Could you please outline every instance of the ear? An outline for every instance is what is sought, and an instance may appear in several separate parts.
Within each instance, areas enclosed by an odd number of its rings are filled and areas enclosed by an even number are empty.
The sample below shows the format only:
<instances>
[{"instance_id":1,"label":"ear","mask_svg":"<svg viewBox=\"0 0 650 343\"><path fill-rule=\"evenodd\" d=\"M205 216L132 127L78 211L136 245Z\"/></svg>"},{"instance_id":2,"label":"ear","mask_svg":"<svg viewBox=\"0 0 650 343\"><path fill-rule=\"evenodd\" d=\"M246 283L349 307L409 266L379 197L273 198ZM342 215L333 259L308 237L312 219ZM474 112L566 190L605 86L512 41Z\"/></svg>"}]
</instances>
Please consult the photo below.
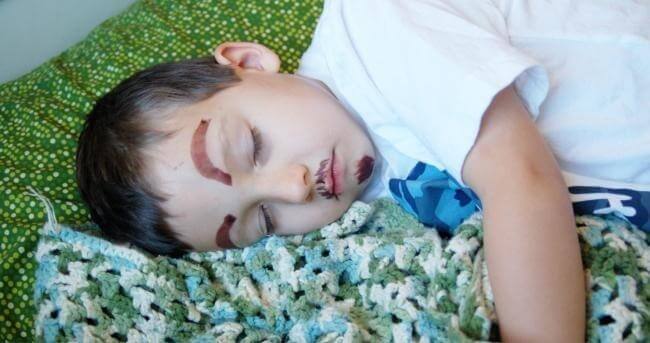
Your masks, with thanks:
<instances>
[{"instance_id":1,"label":"ear","mask_svg":"<svg viewBox=\"0 0 650 343\"><path fill-rule=\"evenodd\" d=\"M263 45L251 42L224 42L216 47L214 54L217 63L223 65L229 65L246 69L255 69L268 72L278 72L281 64L279 57L271 50Z\"/></svg>"}]
</instances>

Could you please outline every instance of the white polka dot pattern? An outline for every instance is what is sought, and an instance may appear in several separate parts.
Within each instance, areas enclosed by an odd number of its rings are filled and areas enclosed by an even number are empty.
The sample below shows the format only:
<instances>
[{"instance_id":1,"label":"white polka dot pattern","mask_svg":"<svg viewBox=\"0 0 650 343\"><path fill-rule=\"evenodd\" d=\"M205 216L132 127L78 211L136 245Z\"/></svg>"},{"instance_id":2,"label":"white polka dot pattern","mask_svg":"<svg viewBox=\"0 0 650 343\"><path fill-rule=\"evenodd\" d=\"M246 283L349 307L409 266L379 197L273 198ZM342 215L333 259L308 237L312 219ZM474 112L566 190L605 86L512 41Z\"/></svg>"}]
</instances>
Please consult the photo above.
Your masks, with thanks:
<instances>
[{"instance_id":1,"label":"white polka dot pattern","mask_svg":"<svg viewBox=\"0 0 650 343\"><path fill-rule=\"evenodd\" d=\"M21 78L0 86L0 337L8 341L31 341L34 334L32 325L34 312L32 297L35 265L34 252L39 237L38 230L45 221L45 211L36 198L27 195L27 187L32 186L52 201L57 216L62 223L77 225L89 221L88 212L79 197L74 178L74 170L76 141L85 117L98 97L107 92L120 81L138 70L163 62L209 55L217 44L227 40L250 41L263 43L278 53L282 60L282 72L293 72L297 67L300 56L307 47L322 7L322 0L206 0L202 1L156 0L142 0L135 3L124 12L104 22L79 43Z\"/></svg>"}]
</instances>

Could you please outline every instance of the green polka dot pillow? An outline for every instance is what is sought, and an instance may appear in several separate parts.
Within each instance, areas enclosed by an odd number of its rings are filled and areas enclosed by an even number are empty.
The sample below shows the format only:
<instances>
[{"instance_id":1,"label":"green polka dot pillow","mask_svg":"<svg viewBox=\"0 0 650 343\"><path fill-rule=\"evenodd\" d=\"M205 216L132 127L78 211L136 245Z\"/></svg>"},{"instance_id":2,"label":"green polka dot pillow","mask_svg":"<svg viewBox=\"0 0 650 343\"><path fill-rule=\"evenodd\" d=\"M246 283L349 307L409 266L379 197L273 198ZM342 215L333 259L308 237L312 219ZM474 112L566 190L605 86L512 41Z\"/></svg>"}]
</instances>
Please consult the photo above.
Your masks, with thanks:
<instances>
[{"instance_id":1,"label":"green polka dot pillow","mask_svg":"<svg viewBox=\"0 0 650 343\"><path fill-rule=\"evenodd\" d=\"M293 72L297 67L300 56L308 46L324 0L246 0L205 0L201 1L157 0L140 0L119 15L109 19L94 30L81 42L21 78L0 86L0 337L8 341L30 341L34 338L33 319L35 312L32 298L36 265L34 254L40 230L46 219L45 211L39 200L28 193L29 185L51 200L59 222L78 226L89 221L89 213L80 199L74 177L74 160L77 138L86 115L91 110L95 100L136 71L163 62L209 55L217 44L227 40L254 41L267 45L279 54L283 62L282 72Z\"/></svg>"}]
</instances>

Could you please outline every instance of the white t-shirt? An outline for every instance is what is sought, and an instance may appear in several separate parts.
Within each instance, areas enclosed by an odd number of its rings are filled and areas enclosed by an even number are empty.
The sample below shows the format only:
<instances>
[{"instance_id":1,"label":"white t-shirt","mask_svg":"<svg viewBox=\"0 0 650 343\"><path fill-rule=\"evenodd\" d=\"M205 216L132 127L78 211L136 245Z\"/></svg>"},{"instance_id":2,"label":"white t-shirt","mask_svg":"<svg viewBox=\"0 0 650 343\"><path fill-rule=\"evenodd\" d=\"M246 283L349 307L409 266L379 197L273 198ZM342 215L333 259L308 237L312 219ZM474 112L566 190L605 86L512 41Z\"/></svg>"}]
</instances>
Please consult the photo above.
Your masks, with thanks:
<instances>
[{"instance_id":1,"label":"white t-shirt","mask_svg":"<svg viewBox=\"0 0 650 343\"><path fill-rule=\"evenodd\" d=\"M569 185L608 186L616 185L638 190L650 191L650 3L629 0L539 1L504 0L326 0L310 46L303 56L297 73L323 81L346 107L368 130L382 158L377 164L379 175L361 199L368 200L380 196L389 196L386 185L391 178L405 177L418 160L446 170L462 187L467 187L461 176L461 168L476 139L482 116L496 94L513 81L523 103L553 151Z\"/></svg>"}]
</instances>

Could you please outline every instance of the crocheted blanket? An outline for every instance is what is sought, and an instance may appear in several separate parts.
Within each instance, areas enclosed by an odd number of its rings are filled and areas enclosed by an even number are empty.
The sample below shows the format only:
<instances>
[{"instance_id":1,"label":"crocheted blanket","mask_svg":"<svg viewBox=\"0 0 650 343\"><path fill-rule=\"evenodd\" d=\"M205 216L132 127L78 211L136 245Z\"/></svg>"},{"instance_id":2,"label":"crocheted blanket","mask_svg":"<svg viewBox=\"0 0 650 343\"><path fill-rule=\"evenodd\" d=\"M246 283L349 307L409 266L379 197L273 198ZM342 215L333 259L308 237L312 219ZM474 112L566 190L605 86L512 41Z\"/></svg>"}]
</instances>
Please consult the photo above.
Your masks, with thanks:
<instances>
[{"instance_id":1,"label":"crocheted blanket","mask_svg":"<svg viewBox=\"0 0 650 343\"><path fill-rule=\"evenodd\" d=\"M109 342L216 341L268 342L447 341L493 340L499 339L492 295L483 256L481 215L477 212L465 221L451 239L442 239L434 229L424 227L390 200L382 199L369 204L357 202L336 222L308 234L265 238L254 245L243 249L188 254L180 259L151 255L134 247L114 244L106 240L92 227L69 228L51 221L44 226L37 250L38 270L34 297L38 312L35 324L38 338L48 342L59 341ZM648 341L650 331L650 253L648 236L625 220L611 215L576 217L588 286L588 337L590 341Z\"/></svg>"}]
</instances>

